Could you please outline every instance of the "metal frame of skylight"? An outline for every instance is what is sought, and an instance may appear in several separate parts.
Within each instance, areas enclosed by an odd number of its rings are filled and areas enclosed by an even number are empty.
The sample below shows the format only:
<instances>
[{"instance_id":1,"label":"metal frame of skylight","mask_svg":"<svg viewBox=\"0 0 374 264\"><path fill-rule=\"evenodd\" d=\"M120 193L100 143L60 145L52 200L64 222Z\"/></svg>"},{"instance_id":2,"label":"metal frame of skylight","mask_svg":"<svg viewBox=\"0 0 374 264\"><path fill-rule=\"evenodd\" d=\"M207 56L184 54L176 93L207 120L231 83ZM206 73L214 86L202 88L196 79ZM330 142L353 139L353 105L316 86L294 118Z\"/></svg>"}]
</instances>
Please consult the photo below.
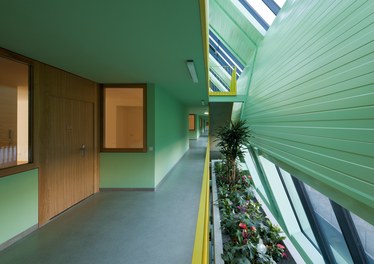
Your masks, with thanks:
<instances>
[{"instance_id":1,"label":"metal frame of skylight","mask_svg":"<svg viewBox=\"0 0 374 264\"><path fill-rule=\"evenodd\" d=\"M257 10L256 6L251 5L250 0L238 0L242 5L257 22L267 31L270 26L271 23L269 24L265 17L261 14L260 10ZM275 15L274 19L278 14L281 8L274 0L258 0L261 2L266 6L271 13Z\"/></svg>"},{"instance_id":2,"label":"metal frame of skylight","mask_svg":"<svg viewBox=\"0 0 374 264\"><path fill-rule=\"evenodd\" d=\"M233 70L235 66L237 70L237 78L239 77L242 72L244 68L244 66L226 47L222 42L223 41L219 40L212 30L209 30L209 51L212 56L218 61L220 65L224 67L227 72L231 75L231 74L225 66L228 66Z\"/></svg>"},{"instance_id":3,"label":"metal frame of skylight","mask_svg":"<svg viewBox=\"0 0 374 264\"><path fill-rule=\"evenodd\" d=\"M275 16L277 16L281 8L278 5L274 0L262 0L267 7L273 12Z\"/></svg>"},{"instance_id":4,"label":"metal frame of skylight","mask_svg":"<svg viewBox=\"0 0 374 264\"><path fill-rule=\"evenodd\" d=\"M212 92L221 92L217 86L216 86L212 80L210 80L209 83L210 84L209 87Z\"/></svg>"},{"instance_id":5,"label":"metal frame of skylight","mask_svg":"<svg viewBox=\"0 0 374 264\"><path fill-rule=\"evenodd\" d=\"M210 46L210 54L217 62L220 66L222 68L230 75L231 75L234 68L234 66L230 65L230 63L221 55L223 54L218 54L216 53L214 48L211 48L211 44ZM239 77L241 72L239 71L237 71L237 78Z\"/></svg>"},{"instance_id":6,"label":"metal frame of skylight","mask_svg":"<svg viewBox=\"0 0 374 264\"><path fill-rule=\"evenodd\" d=\"M268 30L270 26L258 12L245 0L238 0L245 8L256 20L266 31Z\"/></svg>"},{"instance_id":7,"label":"metal frame of skylight","mask_svg":"<svg viewBox=\"0 0 374 264\"><path fill-rule=\"evenodd\" d=\"M219 74L215 72L211 67L209 70L209 71L212 75L216 77L216 78L223 86L227 91L230 91L229 85L223 80L222 79L219 75Z\"/></svg>"}]
</instances>

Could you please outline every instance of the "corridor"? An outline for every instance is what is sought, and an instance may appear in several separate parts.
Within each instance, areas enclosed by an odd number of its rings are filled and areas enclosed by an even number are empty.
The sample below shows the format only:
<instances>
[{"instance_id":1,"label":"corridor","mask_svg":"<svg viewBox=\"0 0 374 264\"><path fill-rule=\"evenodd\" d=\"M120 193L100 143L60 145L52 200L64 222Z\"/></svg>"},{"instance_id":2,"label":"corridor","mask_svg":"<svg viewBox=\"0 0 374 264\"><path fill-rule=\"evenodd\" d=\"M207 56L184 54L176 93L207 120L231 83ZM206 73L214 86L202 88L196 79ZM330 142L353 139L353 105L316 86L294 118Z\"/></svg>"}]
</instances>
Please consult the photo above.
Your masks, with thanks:
<instances>
[{"instance_id":1,"label":"corridor","mask_svg":"<svg viewBox=\"0 0 374 264\"><path fill-rule=\"evenodd\" d=\"M24 263L47 264L85 263L89 264L120 263L138 264L147 263L157 264L174 263L182 264L191 262L203 172L207 137L202 137L198 140L190 141L190 149L169 173L164 181L155 192L125 191L102 192L94 195L59 216L48 224L11 246L0 252L0 264L19 264Z\"/></svg>"}]
</instances>

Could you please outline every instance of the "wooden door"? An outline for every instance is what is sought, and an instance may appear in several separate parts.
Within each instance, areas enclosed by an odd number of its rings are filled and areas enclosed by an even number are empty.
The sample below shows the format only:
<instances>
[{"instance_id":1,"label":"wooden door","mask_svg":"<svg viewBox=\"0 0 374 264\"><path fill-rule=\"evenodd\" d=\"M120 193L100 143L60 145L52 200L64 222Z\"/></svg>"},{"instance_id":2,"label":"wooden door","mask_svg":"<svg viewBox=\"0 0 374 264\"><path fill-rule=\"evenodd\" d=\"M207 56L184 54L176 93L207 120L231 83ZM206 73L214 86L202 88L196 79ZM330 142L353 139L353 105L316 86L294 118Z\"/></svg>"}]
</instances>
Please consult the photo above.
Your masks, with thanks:
<instances>
[{"instance_id":1,"label":"wooden door","mask_svg":"<svg viewBox=\"0 0 374 264\"><path fill-rule=\"evenodd\" d=\"M40 211L39 224L43 224L53 217L94 193L94 161L95 157L94 152L94 104L90 102L86 102L59 97L49 96L49 105L48 122L45 143L45 159L40 181Z\"/></svg>"}]
</instances>

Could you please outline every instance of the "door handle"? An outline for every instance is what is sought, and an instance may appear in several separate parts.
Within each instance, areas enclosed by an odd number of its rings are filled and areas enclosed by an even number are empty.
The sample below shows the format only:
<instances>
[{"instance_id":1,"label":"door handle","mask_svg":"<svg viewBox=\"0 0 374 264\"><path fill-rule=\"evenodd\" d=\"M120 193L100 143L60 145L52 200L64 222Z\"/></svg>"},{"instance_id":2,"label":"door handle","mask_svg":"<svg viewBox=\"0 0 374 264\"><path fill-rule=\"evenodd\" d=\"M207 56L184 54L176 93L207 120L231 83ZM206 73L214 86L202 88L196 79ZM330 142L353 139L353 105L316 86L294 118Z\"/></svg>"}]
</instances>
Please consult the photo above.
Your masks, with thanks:
<instances>
[{"instance_id":1,"label":"door handle","mask_svg":"<svg viewBox=\"0 0 374 264\"><path fill-rule=\"evenodd\" d=\"M82 144L80 148L80 150L81 156L85 156L86 150L86 145L84 144Z\"/></svg>"}]
</instances>

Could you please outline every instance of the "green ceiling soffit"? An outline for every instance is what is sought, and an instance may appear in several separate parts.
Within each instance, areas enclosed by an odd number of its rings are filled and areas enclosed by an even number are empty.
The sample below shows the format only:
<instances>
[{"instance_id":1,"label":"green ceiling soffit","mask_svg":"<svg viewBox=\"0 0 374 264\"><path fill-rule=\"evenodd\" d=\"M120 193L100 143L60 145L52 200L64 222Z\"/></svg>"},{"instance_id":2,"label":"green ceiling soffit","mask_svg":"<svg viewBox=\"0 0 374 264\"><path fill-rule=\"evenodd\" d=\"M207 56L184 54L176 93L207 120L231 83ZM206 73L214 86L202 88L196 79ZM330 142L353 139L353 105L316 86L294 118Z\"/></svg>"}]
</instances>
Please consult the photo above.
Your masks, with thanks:
<instances>
[{"instance_id":1,"label":"green ceiling soffit","mask_svg":"<svg viewBox=\"0 0 374 264\"><path fill-rule=\"evenodd\" d=\"M245 65L249 64L252 55L256 48L263 39L262 35L235 6L232 1L224 0L211 0L209 8L209 24L211 29L226 45L228 49L234 53L241 62Z\"/></svg>"}]
</instances>

